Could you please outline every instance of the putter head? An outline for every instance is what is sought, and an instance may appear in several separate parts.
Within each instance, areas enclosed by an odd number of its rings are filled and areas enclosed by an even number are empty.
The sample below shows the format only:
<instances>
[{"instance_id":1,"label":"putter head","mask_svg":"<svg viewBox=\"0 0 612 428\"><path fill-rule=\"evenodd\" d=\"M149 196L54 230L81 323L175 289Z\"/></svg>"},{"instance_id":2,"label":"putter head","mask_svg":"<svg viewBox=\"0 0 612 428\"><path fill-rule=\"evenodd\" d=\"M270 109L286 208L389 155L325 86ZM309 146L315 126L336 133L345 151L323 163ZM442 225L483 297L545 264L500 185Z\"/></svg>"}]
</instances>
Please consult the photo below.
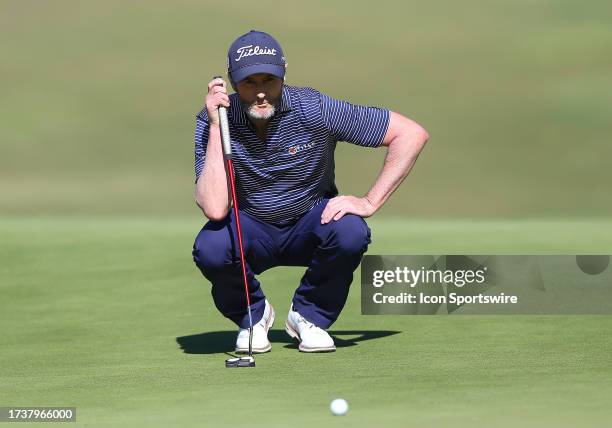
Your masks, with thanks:
<instances>
[{"instance_id":1,"label":"putter head","mask_svg":"<svg viewBox=\"0 0 612 428\"><path fill-rule=\"evenodd\" d=\"M242 357L230 358L225 360L225 364L226 368L249 367L255 367L255 361L254 357L250 356L244 356L246 357Z\"/></svg>"}]
</instances>

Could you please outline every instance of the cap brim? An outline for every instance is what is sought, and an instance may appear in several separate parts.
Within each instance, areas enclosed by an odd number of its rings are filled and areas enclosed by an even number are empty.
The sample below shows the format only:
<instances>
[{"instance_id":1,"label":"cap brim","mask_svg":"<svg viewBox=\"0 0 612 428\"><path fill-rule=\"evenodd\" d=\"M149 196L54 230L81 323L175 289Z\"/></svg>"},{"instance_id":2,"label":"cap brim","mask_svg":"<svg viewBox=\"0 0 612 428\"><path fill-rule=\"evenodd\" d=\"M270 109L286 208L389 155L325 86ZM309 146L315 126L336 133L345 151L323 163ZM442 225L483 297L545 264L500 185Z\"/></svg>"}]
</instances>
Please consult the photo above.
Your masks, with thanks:
<instances>
[{"instance_id":1,"label":"cap brim","mask_svg":"<svg viewBox=\"0 0 612 428\"><path fill-rule=\"evenodd\" d=\"M239 82L244 79L251 75L259 73L266 73L271 74L282 79L285 73L285 67L281 65L273 64L253 64L236 70L231 73L232 80L235 82Z\"/></svg>"}]
</instances>

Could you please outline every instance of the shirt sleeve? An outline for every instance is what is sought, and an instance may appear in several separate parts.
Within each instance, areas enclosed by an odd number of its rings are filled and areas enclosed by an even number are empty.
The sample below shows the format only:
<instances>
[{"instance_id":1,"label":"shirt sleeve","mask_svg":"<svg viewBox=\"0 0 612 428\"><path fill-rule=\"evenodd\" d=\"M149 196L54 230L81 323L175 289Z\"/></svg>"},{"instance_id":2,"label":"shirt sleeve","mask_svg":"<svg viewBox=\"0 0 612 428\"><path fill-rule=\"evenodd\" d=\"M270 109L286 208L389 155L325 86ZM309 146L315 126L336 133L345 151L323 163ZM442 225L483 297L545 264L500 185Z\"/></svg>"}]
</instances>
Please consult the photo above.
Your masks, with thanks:
<instances>
[{"instance_id":1,"label":"shirt sleeve","mask_svg":"<svg viewBox=\"0 0 612 428\"><path fill-rule=\"evenodd\" d=\"M345 101L337 100L320 93L321 112L324 124L337 141L345 141L354 144L367 147L377 147L381 145L388 129L390 114L388 109L358 105L355 105Z\"/></svg>"},{"instance_id":2,"label":"shirt sleeve","mask_svg":"<svg viewBox=\"0 0 612 428\"><path fill-rule=\"evenodd\" d=\"M196 183L203 169L209 135L209 125L205 113L200 112L196 117L196 124L194 141L195 145L195 160L194 164L195 174L195 181Z\"/></svg>"}]
</instances>

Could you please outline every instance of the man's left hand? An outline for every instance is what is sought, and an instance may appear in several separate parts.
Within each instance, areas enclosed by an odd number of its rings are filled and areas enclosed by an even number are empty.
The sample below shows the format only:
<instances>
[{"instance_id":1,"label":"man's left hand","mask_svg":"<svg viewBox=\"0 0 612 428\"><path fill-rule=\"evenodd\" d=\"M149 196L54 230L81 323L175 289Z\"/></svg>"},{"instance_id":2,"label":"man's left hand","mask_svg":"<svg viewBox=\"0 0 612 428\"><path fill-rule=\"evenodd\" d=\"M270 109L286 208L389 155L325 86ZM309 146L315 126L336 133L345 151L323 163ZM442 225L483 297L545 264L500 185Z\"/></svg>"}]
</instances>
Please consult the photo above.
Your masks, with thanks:
<instances>
[{"instance_id":1,"label":"man's left hand","mask_svg":"<svg viewBox=\"0 0 612 428\"><path fill-rule=\"evenodd\" d=\"M326 224L332 221L336 221L343 217L346 214L354 214L363 217L368 217L375 213L375 207L365 197L361 198L347 195L347 196L340 195L329 200L321 216L321 224Z\"/></svg>"}]
</instances>

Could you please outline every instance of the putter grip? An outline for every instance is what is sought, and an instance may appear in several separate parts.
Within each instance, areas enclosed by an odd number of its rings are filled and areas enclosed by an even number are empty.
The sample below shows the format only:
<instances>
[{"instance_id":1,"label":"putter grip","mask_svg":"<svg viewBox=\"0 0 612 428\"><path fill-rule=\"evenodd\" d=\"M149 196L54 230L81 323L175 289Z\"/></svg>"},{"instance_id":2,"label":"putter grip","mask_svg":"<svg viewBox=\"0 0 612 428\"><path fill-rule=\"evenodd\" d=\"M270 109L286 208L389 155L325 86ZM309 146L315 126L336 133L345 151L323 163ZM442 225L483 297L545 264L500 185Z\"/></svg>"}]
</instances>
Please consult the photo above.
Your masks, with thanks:
<instances>
[{"instance_id":1,"label":"putter grip","mask_svg":"<svg viewBox=\"0 0 612 428\"><path fill-rule=\"evenodd\" d=\"M227 108L223 106L219 106L218 111L220 127L221 136L223 152L226 159L231 159L232 154L231 149L230 137L228 120L227 115ZM222 78L221 76L214 76L213 79Z\"/></svg>"},{"instance_id":2,"label":"putter grip","mask_svg":"<svg viewBox=\"0 0 612 428\"><path fill-rule=\"evenodd\" d=\"M223 151L225 158L231 158L232 153L231 150L229 127L227 115L227 110L225 106L220 106L218 110L219 116L221 136Z\"/></svg>"}]
</instances>

